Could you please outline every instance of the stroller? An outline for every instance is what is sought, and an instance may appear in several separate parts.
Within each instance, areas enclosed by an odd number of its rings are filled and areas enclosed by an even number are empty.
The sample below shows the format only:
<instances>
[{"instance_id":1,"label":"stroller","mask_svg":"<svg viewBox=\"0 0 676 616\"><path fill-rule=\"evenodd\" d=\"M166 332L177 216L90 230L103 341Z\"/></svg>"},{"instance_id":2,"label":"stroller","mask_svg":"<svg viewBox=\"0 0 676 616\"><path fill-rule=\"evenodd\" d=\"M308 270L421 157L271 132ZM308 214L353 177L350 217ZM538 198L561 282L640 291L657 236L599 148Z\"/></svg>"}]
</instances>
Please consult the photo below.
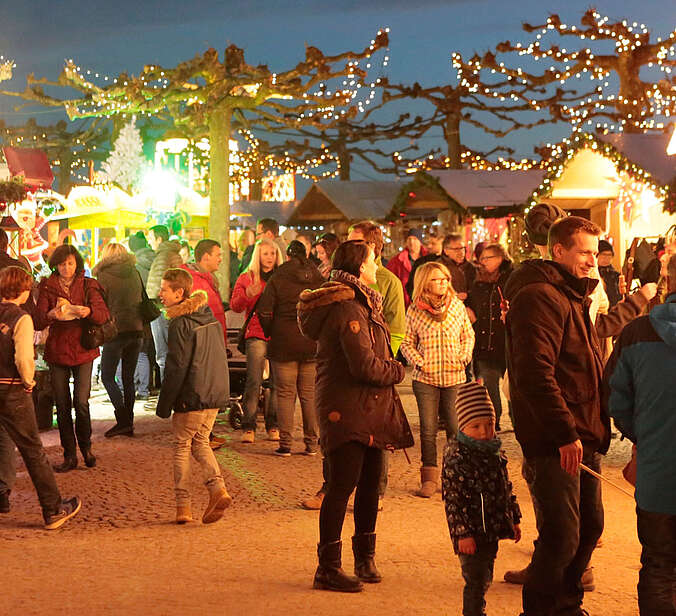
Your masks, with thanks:
<instances>
[{"instance_id":1,"label":"stroller","mask_svg":"<svg viewBox=\"0 0 676 616\"><path fill-rule=\"evenodd\" d=\"M245 387L247 370L246 357L237 347L237 343L240 330L228 328L227 333L227 344L228 368L230 384L230 401L228 415L228 419L231 427L236 430L241 429L244 412L242 404ZM266 361L261 390L258 402L257 414L267 415L271 402L272 397L269 367Z\"/></svg>"}]
</instances>

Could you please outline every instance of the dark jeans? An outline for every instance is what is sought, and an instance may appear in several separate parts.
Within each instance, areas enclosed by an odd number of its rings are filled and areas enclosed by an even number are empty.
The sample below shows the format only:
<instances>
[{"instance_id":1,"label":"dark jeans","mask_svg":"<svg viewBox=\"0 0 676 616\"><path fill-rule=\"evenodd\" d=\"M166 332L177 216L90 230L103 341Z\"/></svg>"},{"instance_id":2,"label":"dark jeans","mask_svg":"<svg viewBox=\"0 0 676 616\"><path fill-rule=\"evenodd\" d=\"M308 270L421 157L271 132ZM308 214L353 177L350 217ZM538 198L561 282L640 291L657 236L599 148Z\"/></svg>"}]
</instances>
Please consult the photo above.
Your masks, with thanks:
<instances>
[{"instance_id":1,"label":"dark jeans","mask_svg":"<svg viewBox=\"0 0 676 616\"><path fill-rule=\"evenodd\" d=\"M503 376L505 372L505 367L489 360L475 359L474 364L474 368L477 378L482 378L485 386L488 392L496 414L496 430L499 426L502 412L502 407L500 391L500 380Z\"/></svg>"},{"instance_id":2,"label":"dark jeans","mask_svg":"<svg viewBox=\"0 0 676 616\"><path fill-rule=\"evenodd\" d=\"M584 592L581 582L581 576L587 567L597 542L602 533L604 520L600 481L581 469L576 476L569 475L560 467L560 457L553 456L526 458L524 472L532 481L530 485L534 506L538 535L526 582L523 588L523 610L525 616L549 616L554 613L561 616L572 616L580 613ZM600 454L584 452L583 463L600 473Z\"/></svg>"},{"instance_id":3,"label":"dark jeans","mask_svg":"<svg viewBox=\"0 0 676 616\"><path fill-rule=\"evenodd\" d=\"M493 568L498 549L498 541L477 545L477 551L473 554L458 554L465 583L463 594L463 616L485 616L485 594L493 580Z\"/></svg>"},{"instance_id":4,"label":"dark jeans","mask_svg":"<svg viewBox=\"0 0 676 616\"><path fill-rule=\"evenodd\" d=\"M639 573L638 594L639 611L641 616L676 616L676 515L648 512L637 507L637 522L638 536L642 546L641 560L642 566Z\"/></svg>"},{"instance_id":5,"label":"dark jeans","mask_svg":"<svg viewBox=\"0 0 676 616\"><path fill-rule=\"evenodd\" d=\"M457 416L455 410L455 402L457 390L457 386L445 387L437 387L414 380L412 384L418 407L420 422L420 435L422 466L437 467L437 441L438 421L440 416L445 419L447 438L455 437L457 433Z\"/></svg>"},{"instance_id":6,"label":"dark jeans","mask_svg":"<svg viewBox=\"0 0 676 616\"><path fill-rule=\"evenodd\" d=\"M15 447L15 443L0 423L0 494L11 491L16 479L15 455L14 451Z\"/></svg>"},{"instance_id":7,"label":"dark jeans","mask_svg":"<svg viewBox=\"0 0 676 616\"><path fill-rule=\"evenodd\" d=\"M136 366L134 377L136 390L139 395L147 397L150 391L151 373L151 365L149 357L145 352L141 351L138 356ZM141 346L143 349L143 341L141 341Z\"/></svg>"},{"instance_id":8,"label":"dark jeans","mask_svg":"<svg viewBox=\"0 0 676 616\"><path fill-rule=\"evenodd\" d=\"M101 357L101 379L113 405L117 424L123 427L133 427L135 394L134 376L137 362L143 338L127 334L121 334L110 342L103 345ZM121 361L122 392L116 380L117 366Z\"/></svg>"},{"instance_id":9,"label":"dark jeans","mask_svg":"<svg viewBox=\"0 0 676 616\"><path fill-rule=\"evenodd\" d=\"M152 321L150 325L155 349L155 358L159 368L161 381L164 377L164 374L166 359L168 352L168 334L169 322L162 314L159 317Z\"/></svg>"},{"instance_id":10,"label":"dark jeans","mask_svg":"<svg viewBox=\"0 0 676 616\"><path fill-rule=\"evenodd\" d=\"M244 416L242 422L242 431L256 430L256 417L263 379L267 341L255 338L248 338L246 342L246 380L243 398L243 406ZM278 428L275 405L271 402L265 410L265 424L266 430Z\"/></svg>"},{"instance_id":11,"label":"dark jeans","mask_svg":"<svg viewBox=\"0 0 676 616\"><path fill-rule=\"evenodd\" d=\"M43 448L38 432L31 394L24 391L23 387L14 385L8 386L4 385L0 387L0 425L7 433L19 450L37 493L45 517L55 514L59 509L61 502L61 497L50 465Z\"/></svg>"},{"instance_id":12,"label":"dark jeans","mask_svg":"<svg viewBox=\"0 0 676 616\"><path fill-rule=\"evenodd\" d=\"M76 434L81 451L88 451L91 446L91 421L89 407L92 369L93 361L76 366L65 366L54 364L50 365L53 392L57 409L57 420L60 436L65 458L76 458ZM71 397L70 382L71 373L74 381L73 395ZM73 426L72 411L73 405L75 409L75 432Z\"/></svg>"},{"instance_id":13,"label":"dark jeans","mask_svg":"<svg viewBox=\"0 0 676 616\"><path fill-rule=\"evenodd\" d=\"M349 441L328 454L329 474L327 491L322 503L319 520L320 545L340 540L347 504L350 496L356 487L354 506L355 534L370 533L375 531L378 508L378 485L382 464L383 451L355 441Z\"/></svg>"}]
</instances>

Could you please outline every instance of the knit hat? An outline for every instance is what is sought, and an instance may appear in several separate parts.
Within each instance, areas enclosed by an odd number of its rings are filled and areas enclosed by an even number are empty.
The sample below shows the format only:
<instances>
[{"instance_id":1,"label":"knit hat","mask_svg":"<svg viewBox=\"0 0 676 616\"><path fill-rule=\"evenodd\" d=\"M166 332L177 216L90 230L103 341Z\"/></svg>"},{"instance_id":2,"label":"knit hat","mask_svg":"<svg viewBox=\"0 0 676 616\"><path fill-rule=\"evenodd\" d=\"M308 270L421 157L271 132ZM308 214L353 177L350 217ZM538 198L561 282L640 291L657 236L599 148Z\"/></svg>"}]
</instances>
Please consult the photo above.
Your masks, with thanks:
<instances>
[{"instance_id":1,"label":"knit hat","mask_svg":"<svg viewBox=\"0 0 676 616\"><path fill-rule=\"evenodd\" d=\"M148 243L142 231L139 231L134 234L130 236L128 241L129 249L133 252L137 251L148 246Z\"/></svg>"},{"instance_id":2,"label":"knit hat","mask_svg":"<svg viewBox=\"0 0 676 616\"><path fill-rule=\"evenodd\" d=\"M612 244L605 240L599 240L598 247L598 251L599 253L606 252L610 252L613 256L614 254L614 250Z\"/></svg>"},{"instance_id":3,"label":"knit hat","mask_svg":"<svg viewBox=\"0 0 676 616\"><path fill-rule=\"evenodd\" d=\"M458 420L458 426L461 431L471 422L479 418L495 418L495 411L487 390L484 386L475 381L471 381L458 386L455 406Z\"/></svg>"},{"instance_id":4,"label":"knit hat","mask_svg":"<svg viewBox=\"0 0 676 616\"><path fill-rule=\"evenodd\" d=\"M422 244L423 240L423 234L421 230L419 229L410 229L407 233L406 238L407 236L407 238L411 236L416 237Z\"/></svg>"},{"instance_id":5,"label":"knit hat","mask_svg":"<svg viewBox=\"0 0 676 616\"><path fill-rule=\"evenodd\" d=\"M547 246L548 242L548 232L553 223L560 218L567 217L566 213L562 209L555 205L547 203L540 203L531 208L525 218L525 226L529 239L533 244L541 246Z\"/></svg>"}]
</instances>

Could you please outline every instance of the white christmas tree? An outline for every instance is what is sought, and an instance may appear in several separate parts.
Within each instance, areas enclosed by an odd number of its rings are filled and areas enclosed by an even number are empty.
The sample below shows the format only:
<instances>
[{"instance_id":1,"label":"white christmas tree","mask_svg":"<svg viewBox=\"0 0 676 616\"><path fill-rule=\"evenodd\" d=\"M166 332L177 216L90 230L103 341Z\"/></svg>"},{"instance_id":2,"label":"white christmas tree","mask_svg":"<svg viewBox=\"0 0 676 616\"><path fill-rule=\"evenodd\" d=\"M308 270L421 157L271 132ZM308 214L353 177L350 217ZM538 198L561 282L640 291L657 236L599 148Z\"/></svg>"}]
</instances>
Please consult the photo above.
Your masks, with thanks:
<instances>
[{"instance_id":1,"label":"white christmas tree","mask_svg":"<svg viewBox=\"0 0 676 616\"><path fill-rule=\"evenodd\" d=\"M114 143L114 147L107 160L102 163L102 173L104 180L114 183L129 192L138 189L144 173L148 168L148 163L143 154L143 142L139 130L135 124L135 117L132 117L132 121L123 127Z\"/></svg>"}]
</instances>

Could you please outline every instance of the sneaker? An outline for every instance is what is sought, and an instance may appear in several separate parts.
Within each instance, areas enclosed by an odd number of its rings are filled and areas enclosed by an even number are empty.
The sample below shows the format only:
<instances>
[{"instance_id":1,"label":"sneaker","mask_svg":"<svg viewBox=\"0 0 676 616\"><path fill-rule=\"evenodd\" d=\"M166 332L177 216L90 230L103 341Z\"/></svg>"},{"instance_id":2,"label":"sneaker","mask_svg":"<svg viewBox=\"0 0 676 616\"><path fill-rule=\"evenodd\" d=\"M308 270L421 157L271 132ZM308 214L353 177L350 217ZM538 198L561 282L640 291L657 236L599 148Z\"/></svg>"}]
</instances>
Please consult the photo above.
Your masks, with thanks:
<instances>
[{"instance_id":1,"label":"sneaker","mask_svg":"<svg viewBox=\"0 0 676 616\"><path fill-rule=\"evenodd\" d=\"M205 524L214 523L221 519L225 510L229 507L232 502L232 498L224 487L219 491L211 494L208 505L203 515L202 522Z\"/></svg>"},{"instance_id":2,"label":"sneaker","mask_svg":"<svg viewBox=\"0 0 676 616\"><path fill-rule=\"evenodd\" d=\"M274 454L278 456L287 457L291 456L291 449L288 447L285 447L281 446L275 450Z\"/></svg>"},{"instance_id":3,"label":"sneaker","mask_svg":"<svg viewBox=\"0 0 676 616\"><path fill-rule=\"evenodd\" d=\"M107 438L123 435L128 436L133 436L134 432L133 426L121 426L118 423L103 434Z\"/></svg>"},{"instance_id":4,"label":"sneaker","mask_svg":"<svg viewBox=\"0 0 676 616\"><path fill-rule=\"evenodd\" d=\"M252 430L245 430L242 435L241 440L242 443L248 443L253 444L255 441L255 432Z\"/></svg>"},{"instance_id":5,"label":"sneaker","mask_svg":"<svg viewBox=\"0 0 676 616\"><path fill-rule=\"evenodd\" d=\"M143 407L145 411L154 412L156 411L157 407L157 399L150 399L145 403Z\"/></svg>"},{"instance_id":6,"label":"sneaker","mask_svg":"<svg viewBox=\"0 0 676 616\"><path fill-rule=\"evenodd\" d=\"M218 436L213 436L210 440L210 448L214 451L220 449L227 442L225 438L217 437Z\"/></svg>"},{"instance_id":7,"label":"sneaker","mask_svg":"<svg viewBox=\"0 0 676 616\"><path fill-rule=\"evenodd\" d=\"M304 509L311 510L317 510L321 509L321 506L324 499L325 494L322 492L318 492L318 493L301 501L301 505Z\"/></svg>"},{"instance_id":8,"label":"sneaker","mask_svg":"<svg viewBox=\"0 0 676 616\"><path fill-rule=\"evenodd\" d=\"M270 441L274 441L276 442L280 440L280 435L279 430L275 428L272 428L267 431L268 439Z\"/></svg>"},{"instance_id":9,"label":"sneaker","mask_svg":"<svg viewBox=\"0 0 676 616\"><path fill-rule=\"evenodd\" d=\"M58 513L44 516L45 524L45 529L50 530L57 529L79 512L81 508L81 500L77 497L71 497L73 498L62 500Z\"/></svg>"},{"instance_id":10,"label":"sneaker","mask_svg":"<svg viewBox=\"0 0 676 616\"><path fill-rule=\"evenodd\" d=\"M307 456L316 456L319 452L318 448L309 446L306 446L304 451L303 454Z\"/></svg>"},{"instance_id":11,"label":"sneaker","mask_svg":"<svg viewBox=\"0 0 676 616\"><path fill-rule=\"evenodd\" d=\"M149 394L136 393L135 398L136 401L145 401L149 400Z\"/></svg>"}]
</instances>

